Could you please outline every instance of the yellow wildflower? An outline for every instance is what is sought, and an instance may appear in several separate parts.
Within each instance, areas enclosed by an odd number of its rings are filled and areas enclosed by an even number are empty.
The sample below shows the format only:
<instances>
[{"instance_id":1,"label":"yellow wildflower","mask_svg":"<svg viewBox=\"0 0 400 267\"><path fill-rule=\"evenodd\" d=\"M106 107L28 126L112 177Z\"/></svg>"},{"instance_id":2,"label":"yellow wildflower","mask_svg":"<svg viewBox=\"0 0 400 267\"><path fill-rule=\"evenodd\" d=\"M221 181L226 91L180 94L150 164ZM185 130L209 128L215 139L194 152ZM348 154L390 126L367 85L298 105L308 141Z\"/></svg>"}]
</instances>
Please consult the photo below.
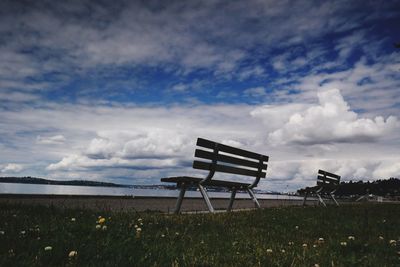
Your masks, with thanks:
<instances>
[{"instance_id":1,"label":"yellow wildflower","mask_svg":"<svg viewBox=\"0 0 400 267\"><path fill-rule=\"evenodd\" d=\"M101 224L105 223L106 218L105 220L105 218L100 218L98 222Z\"/></svg>"}]
</instances>

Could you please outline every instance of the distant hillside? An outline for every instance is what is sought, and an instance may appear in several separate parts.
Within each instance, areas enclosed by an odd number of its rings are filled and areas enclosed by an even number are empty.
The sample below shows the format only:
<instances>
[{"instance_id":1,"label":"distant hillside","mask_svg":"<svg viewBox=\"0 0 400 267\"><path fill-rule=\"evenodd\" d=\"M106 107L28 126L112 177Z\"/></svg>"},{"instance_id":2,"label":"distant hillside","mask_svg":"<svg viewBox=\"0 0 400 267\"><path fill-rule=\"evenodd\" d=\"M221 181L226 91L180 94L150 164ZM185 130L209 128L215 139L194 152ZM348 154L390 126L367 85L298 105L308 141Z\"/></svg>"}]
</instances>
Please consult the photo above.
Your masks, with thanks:
<instances>
[{"instance_id":1,"label":"distant hillside","mask_svg":"<svg viewBox=\"0 0 400 267\"><path fill-rule=\"evenodd\" d=\"M360 181L354 182L353 181L343 182L340 184L338 189L335 194L336 195L350 196L351 195L360 195L371 194L381 196L400 196L400 179L396 178L391 178L383 180L378 180L371 182L367 181L367 182ZM301 195L303 195L305 191L305 187L296 191Z\"/></svg>"},{"instance_id":2,"label":"distant hillside","mask_svg":"<svg viewBox=\"0 0 400 267\"><path fill-rule=\"evenodd\" d=\"M130 187L132 186L105 182L92 181L84 180L74 180L62 181L52 180L41 178L33 177L27 176L29 177L0 177L0 183L13 183L34 184L38 184L59 185L84 186L92 186L113 187Z\"/></svg>"}]
</instances>

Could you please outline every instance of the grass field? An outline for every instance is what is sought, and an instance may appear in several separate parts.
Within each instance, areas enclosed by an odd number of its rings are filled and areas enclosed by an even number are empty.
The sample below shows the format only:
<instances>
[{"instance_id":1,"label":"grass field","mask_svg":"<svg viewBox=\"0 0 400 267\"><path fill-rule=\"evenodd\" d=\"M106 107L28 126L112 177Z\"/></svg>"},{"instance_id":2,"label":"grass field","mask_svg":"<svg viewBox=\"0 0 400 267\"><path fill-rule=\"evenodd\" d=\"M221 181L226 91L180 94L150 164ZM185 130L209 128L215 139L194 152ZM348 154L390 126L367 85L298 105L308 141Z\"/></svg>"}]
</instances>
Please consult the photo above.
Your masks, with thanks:
<instances>
[{"instance_id":1,"label":"grass field","mask_svg":"<svg viewBox=\"0 0 400 267\"><path fill-rule=\"evenodd\" d=\"M174 216L154 213L138 213L134 212L116 213L109 212L99 213L87 210L65 210L53 208L7 205L1 204L0 209L0 266L319 266L400 266L400 205L382 204L351 205L339 207L290 207L241 212Z\"/></svg>"}]
</instances>

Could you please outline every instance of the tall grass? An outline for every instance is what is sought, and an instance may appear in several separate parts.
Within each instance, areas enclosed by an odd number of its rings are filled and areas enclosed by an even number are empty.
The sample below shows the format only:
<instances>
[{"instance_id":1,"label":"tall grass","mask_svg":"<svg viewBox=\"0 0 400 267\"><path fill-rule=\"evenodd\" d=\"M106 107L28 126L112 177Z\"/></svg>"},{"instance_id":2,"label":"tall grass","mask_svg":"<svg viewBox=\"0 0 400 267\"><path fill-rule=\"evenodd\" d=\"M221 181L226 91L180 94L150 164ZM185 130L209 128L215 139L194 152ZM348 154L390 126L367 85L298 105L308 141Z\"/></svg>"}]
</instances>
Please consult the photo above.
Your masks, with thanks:
<instances>
[{"instance_id":1,"label":"tall grass","mask_svg":"<svg viewBox=\"0 0 400 267\"><path fill-rule=\"evenodd\" d=\"M49 208L37 206L21 206L0 204L0 266L313 266L317 264L321 266L400 266L400 205L387 204L373 205L353 205L323 208L317 207L290 207L217 214L182 215L174 216L155 213L119 212L95 212L87 210Z\"/></svg>"}]
</instances>

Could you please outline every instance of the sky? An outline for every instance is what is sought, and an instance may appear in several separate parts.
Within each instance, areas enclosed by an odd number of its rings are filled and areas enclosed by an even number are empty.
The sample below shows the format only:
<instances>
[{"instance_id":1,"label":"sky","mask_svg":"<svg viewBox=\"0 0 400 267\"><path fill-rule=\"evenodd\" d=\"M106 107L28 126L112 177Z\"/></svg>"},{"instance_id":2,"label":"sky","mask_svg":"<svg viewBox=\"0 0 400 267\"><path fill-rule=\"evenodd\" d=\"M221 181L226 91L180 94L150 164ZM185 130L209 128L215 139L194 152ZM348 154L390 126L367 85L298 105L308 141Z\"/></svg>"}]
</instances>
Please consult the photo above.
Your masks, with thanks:
<instances>
[{"instance_id":1,"label":"sky","mask_svg":"<svg viewBox=\"0 0 400 267\"><path fill-rule=\"evenodd\" d=\"M130 184L159 184L162 177L186 175L204 177L205 173L191 168L197 136L271 156L266 177L259 185L260 189L288 191L315 184L318 168L342 175L342 181L383 179L400 176L400 50L392 44L400 42L400 1L284 1L118 1L44 1L1 0L0 6L0 176L35 176L58 180L83 179Z\"/></svg>"}]
</instances>

